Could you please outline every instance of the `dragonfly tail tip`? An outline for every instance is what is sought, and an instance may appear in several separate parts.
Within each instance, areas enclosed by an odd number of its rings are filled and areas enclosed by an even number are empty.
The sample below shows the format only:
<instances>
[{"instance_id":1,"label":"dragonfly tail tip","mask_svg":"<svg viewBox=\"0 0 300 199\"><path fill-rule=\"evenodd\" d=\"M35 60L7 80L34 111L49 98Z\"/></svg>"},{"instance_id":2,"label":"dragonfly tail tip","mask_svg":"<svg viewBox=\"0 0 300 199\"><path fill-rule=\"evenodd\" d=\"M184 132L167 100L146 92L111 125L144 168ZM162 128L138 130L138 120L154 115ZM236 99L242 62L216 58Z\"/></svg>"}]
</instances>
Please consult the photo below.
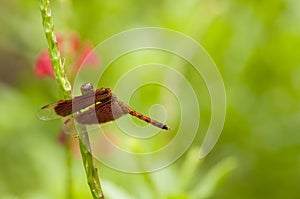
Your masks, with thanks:
<instances>
[{"instance_id":1,"label":"dragonfly tail tip","mask_svg":"<svg viewBox=\"0 0 300 199\"><path fill-rule=\"evenodd\" d=\"M161 128L167 130L173 130L171 128L166 125L165 125Z\"/></svg>"}]
</instances>

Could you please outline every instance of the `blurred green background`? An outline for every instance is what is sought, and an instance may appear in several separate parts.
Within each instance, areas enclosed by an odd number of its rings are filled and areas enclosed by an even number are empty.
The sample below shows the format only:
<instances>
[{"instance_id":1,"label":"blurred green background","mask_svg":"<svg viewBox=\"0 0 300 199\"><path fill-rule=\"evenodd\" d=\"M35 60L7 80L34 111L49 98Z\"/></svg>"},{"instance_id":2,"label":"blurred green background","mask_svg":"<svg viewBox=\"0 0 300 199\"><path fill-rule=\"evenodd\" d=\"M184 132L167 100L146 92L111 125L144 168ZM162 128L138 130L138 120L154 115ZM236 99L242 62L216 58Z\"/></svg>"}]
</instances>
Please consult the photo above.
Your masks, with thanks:
<instances>
[{"instance_id":1,"label":"blurred green background","mask_svg":"<svg viewBox=\"0 0 300 199\"><path fill-rule=\"evenodd\" d=\"M225 84L227 95L227 116L223 132L213 151L203 160L197 160L198 141L194 143L190 150L171 166L163 170L148 174L128 174L116 171L99 164L99 171L105 194L110 198L230 198L245 199L274 198L299 198L300 170L300 50L300 3L296 0L264 0L260 1L240 0L223 1L217 0L201 0L173 1L169 0L137 1L96 1L63 0L51 2L56 32L77 32L83 41L89 41L95 45L112 35L128 29L150 26L169 28L184 33L199 42L209 53L219 68ZM0 111L0 198L67 198L67 172L65 147L59 143L58 138L62 121L43 122L38 120L35 115L39 107L62 98L54 79L48 78L40 79L35 76L34 71L35 62L40 52L47 47L42 27L38 1L28 0L1 1L0 14ZM73 198L91 198L82 164L75 152L72 160ZM203 126L208 127L210 103L200 104L203 112ZM147 113L147 109L141 101L133 101L134 106ZM156 101L156 97L147 96L147 106ZM185 76L192 81L193 73L187 69ZM199 130L199 140L203 137L206 128Z\"/></svg>"}]
</instances>

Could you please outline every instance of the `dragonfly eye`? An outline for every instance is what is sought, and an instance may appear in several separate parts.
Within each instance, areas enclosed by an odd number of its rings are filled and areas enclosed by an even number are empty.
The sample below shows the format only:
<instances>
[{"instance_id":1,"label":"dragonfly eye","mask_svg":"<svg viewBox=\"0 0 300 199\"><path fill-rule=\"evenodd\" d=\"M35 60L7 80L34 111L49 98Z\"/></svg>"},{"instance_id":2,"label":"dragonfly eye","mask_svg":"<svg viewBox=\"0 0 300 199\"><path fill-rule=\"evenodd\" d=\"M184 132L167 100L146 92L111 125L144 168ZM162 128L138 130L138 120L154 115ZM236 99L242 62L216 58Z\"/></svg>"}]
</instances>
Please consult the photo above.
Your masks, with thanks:
<instances>
[{"instance_id":1,"label":"dragonfly eye","mask_svg":"<svg viewBox=\"0 0 300 199\"><path fill-rule=\"evenodd\" d=\"M94 92L93 86L92 83L86 83L85 85L84 83L81 87L81 93L84 95L90 94L90 93Z\"/></svg>"}]
</instances>

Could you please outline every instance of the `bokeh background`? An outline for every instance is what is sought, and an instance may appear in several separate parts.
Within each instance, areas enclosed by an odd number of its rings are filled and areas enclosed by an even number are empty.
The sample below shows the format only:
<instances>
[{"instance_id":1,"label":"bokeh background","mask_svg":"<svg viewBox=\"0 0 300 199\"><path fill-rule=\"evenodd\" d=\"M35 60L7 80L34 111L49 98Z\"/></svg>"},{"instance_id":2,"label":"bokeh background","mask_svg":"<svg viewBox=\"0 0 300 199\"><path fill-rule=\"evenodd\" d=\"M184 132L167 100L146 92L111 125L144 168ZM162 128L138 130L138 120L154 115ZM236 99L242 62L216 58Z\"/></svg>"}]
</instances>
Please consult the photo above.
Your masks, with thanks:
<instances>
[{"instance_id":1,"label":"bokeh background","mask_svg":"<svg viewBox=\"0 0 300 199\"><path fill-rule=\"evenodd\" d=\"M99 172L105 193L108 198L233 198L244 199L275 198L299 198L300 170L300 50L300 3L296 0L266 0L260 1L230 0L202 0L172 1L168 0L138 1L96 1L61 0L51 2L56 31L66 35L75 33L80 36L80 40L95 45L112 35L128 29L151 26L167 28L181 32L193 38L205 48L217 65L223 78L227 94L227 116L223 132L216 146L208 156L201 160L197 159L197 150L210 118L210 104L206 102L207 95L201 107L203 119L197 140L183 156L168 168L150 174L129 174L116 171L98 163ZM72 165L70 170L67 165L67 153L60 134L62 121L54 121L44 122L37 119L36 112L43 105L61 99L61 94L55 81L50 77L42 78L36 75L36 63L41 52L48 48L42 27L38 1L28 0L1 1L0 14L0 136L0 198L68 198L68 193L75 198L91 198L82 164L76 146L76 138L72 139ZM146 113L148 108L157 100L157 95L147 94L151 88L146 88L143 94L136 93L138 100L131 101L133 106ZM185 70L185 78L193 80L193 70ZM68 192L68 172L72 175L72 189ZM113 77L115 73L113 69L105 73L109 77ZM205 88L203 81L199 88ZM152 88L156 93L158 88ZM175 114L173 118L180 117Z\"/></svg>"}]
</instances>

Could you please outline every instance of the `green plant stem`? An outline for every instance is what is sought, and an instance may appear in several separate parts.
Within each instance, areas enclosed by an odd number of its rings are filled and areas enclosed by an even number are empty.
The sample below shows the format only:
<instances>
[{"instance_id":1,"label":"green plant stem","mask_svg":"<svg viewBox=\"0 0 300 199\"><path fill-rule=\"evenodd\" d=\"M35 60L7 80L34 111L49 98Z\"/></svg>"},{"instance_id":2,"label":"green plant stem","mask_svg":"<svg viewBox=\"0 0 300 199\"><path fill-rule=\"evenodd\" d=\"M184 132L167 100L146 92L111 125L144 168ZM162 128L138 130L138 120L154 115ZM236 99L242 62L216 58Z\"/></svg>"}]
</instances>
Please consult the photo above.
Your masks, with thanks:
<instances>
[{"instance_id":1,"label":"green plant stem","mask_svg":"<svg viewBox=\"0 0 300 199\"><path fill-rule=\"evenodd\" d=\"M51 9L49 0L40 0L40 9L42 18L42 22L44 30L48 45L48 49L50 56L51 61L55 76L58 83L65 99L71 99L71 85L68 79L66 78L64 70L64 66L58 47L54 30L54 27L52 19ZM104 195L103 195L98 176L97 168L94 167L93 158L89 150L85 148L87 144L86 140L82 141L80 136L79 138L79 144L84 166L86 173L89 186L94 199L104 199ZM67 144L68 149L67 154L68 152L67 159L67 165L68 169L71 169L71 164L69 144ZM71 189L72 183L69 177L68 179L68 186L69 192L68 196L72 198ZM84 138L88 140L88 134L86 133ZM68 173L71 174L70 170ZM83 144L86 143L86 145Z\"/></svg>"},{"instance_id":2,"label":"green plant stem","mask_svg":"<svg viewBox=\"0 0 300 199\"><path fill-rule=\"evenodd\" d=\"M66 151L65 149L66 155L66 162L67 178L67 199L73 199L73 194L72 190L73 186L72 173L72 162L71 145L71 138L69 137L67 137L66 144Z\"/></svg>"},{"instance_id":3,"label":"green plant stem","mask_svg":"<svg viewBox=\"0 0 300 199\"><path fill-rule=\"evenodd\" d=\"M49 0L41 0L40 9L42 17L42 21L45 35L47 40L48 46L48 50L49 52L52 65L56 79L63 92L63 95L65 99L70 99L71 97L71 85L65 75L63 62L59 52L56 37L54 31L54 27L52 19L51 9Z\"/></svg>"},{"instance_id":4,"label":"green plant stem","mask_svg":"<svg viewBox=\"0 0 300 199\"><path fill-rule=\"evenodd\" d=\"M94 166L93 157L91 153L91 150L89 141L89 137L85 126L79 125L78 129L79 127L80 136L78 136L82 139L79 139L80 149L82 156L84 166L87 176L88 185L89 185L92 195L94 199L104 199L104 197L99 179L98 174L97 168Z\"/></svg>"}]
</instances>

